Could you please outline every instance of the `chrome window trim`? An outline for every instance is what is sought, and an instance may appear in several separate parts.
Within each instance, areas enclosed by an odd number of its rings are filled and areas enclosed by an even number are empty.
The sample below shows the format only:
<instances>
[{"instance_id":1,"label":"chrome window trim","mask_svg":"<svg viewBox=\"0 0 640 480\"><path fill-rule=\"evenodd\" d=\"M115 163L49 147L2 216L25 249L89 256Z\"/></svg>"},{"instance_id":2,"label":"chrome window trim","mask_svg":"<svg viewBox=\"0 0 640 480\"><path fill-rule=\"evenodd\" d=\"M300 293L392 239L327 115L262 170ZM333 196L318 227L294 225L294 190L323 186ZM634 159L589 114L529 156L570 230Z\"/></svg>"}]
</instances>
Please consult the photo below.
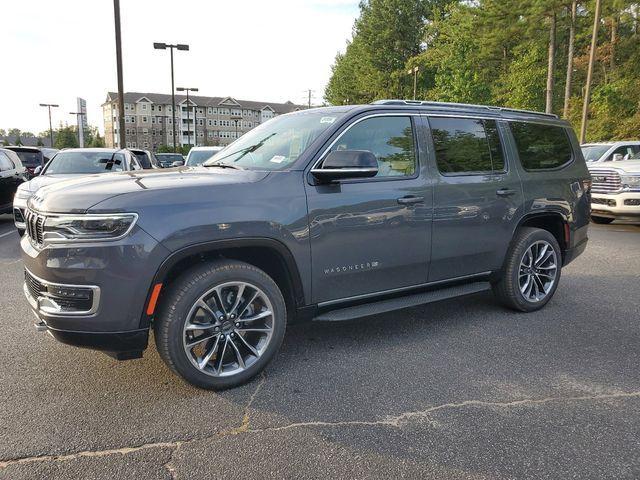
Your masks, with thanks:
<instances>
[{"instance_id":1,"label":"chrome window trim","mask_svg":"<svg viewBox=\"0 0 640 480\"><path fill-rule=\"evenodd\" d=\"M32 277L44 286L50 286L66 288L80 288L93 290L92 305L89 310L81 311L62 311L60 307L55 304L55 301L45 296L33 297L27 286L26 281L23 284L23 290L31 307L38 312L51 317L84 316L94 316L98 311L100 299L100 287L92 285L65 284L47 281L33 274L30 270L25 267L25 271ZM46 301L54 305L42 305L42 299L46 299Z\"/></svg>"}]
</instances>

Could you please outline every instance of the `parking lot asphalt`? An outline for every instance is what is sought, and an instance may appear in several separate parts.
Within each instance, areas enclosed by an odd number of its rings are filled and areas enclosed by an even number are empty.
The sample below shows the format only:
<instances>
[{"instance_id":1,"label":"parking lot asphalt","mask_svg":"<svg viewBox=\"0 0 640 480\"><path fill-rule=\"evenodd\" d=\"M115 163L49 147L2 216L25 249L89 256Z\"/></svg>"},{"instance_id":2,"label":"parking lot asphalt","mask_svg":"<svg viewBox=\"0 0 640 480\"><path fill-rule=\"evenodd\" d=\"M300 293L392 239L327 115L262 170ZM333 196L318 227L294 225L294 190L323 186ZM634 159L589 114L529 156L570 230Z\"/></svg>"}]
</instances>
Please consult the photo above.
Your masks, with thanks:
<instances>
[{"instance_id":1,"label":"parking lot asphalt","mask_svg":"<svg viewBox=\"0 0 640 480\"><path fill-rule=\"evenodd\" d=\"M164 366L151 343L142 360L119 362L97 352L64 346L32 328L33 317L22 294L18 238L8 216L0 216L0 479L63 478L389 478L640 478L640 323L638 286L640 278L640 226L592 225L588 251L563 271L560 286L553 300L542 311L523 315L503 309L486 293L344 323L317 323L289 327L281 353L260 377L245 386L221 393L199 390L182 382Z\"/></svg>"}]
</instances>

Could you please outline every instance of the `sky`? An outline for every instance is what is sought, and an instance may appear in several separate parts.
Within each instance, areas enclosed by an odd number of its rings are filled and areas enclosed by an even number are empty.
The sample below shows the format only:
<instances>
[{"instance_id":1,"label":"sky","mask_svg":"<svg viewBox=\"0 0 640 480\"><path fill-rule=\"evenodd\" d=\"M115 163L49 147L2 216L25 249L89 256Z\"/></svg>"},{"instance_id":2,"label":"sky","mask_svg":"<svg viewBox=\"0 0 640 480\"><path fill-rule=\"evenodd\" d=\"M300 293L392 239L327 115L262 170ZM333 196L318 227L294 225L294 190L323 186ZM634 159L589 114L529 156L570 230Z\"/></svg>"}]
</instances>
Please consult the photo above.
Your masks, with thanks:
<instances>
[{"instance_id":1,"label":"sky","mask_svg":"<svg viewBox=\"0 0 640 480\"><path fill-rule=\"evenodd\" d=\"M313 89L313 103L321 103L336 52L344 50L358 12L358 0L121 0L124 91L171 93L169 51L153 50L153 42L188 43L191 51L174 51L175 87L197 87L202 96L228 96L248 100L307 103L307 89ZM100 105L105 101L107 91L117 91L113 0L21 0L3 3L3 25L0 31L0 40L5 52L0 93L0 129L18 128L37 134L48 129L47 108L39 107L40 103L60 104L59 108L52 110L54 128L61 122L75 124L76 96L87 99L88 123L103 129Z\"/></svg>"}]
</instances>

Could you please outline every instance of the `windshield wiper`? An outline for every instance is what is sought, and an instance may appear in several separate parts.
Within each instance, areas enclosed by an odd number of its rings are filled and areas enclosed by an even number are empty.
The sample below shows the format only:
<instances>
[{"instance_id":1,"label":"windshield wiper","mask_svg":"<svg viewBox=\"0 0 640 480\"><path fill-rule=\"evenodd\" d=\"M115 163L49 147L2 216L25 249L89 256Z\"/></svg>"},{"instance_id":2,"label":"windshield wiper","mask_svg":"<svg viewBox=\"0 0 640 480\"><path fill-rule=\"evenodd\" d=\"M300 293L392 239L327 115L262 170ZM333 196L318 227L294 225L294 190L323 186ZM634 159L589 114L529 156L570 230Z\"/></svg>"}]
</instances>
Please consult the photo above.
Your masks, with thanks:
<instances>
[{"instance_id":1,"label":"windshield wiper","mask_svg":"<svg viewBox=\"0 0 640 480\"><path fill-rule=\"evenodd\" d=\"M202 166L209 167L228 168L232 169L241 170L245 170L239 166L222 163L216 162L217 163L205 164Z\"/></svg>"}]
</instances>

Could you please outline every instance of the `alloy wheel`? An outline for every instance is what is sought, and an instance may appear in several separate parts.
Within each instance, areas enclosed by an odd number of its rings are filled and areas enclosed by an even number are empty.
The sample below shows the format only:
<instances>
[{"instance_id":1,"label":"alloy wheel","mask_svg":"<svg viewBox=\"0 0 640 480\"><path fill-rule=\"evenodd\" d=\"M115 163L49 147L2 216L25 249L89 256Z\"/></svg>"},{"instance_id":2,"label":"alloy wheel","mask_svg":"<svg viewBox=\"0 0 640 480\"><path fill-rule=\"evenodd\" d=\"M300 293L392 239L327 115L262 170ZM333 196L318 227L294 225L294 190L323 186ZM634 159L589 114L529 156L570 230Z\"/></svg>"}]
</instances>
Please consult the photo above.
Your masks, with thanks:
<instances>
[{"instance_id":1,"label":"alloy wheel","mask_svg":"<svg viewBox=\"0 0 640 480\"><path fill-rule=\"evenodd\" d=\"M549 293L552 289L556 281L558 269L557 256L556 252L551 244L543 240L538 240L529 247L522 256L519 268L519 284L520 292L527 301L532 302L539 302L546 298Z\"/></svg>"},{"instance_id":2,"label":"alloy wheel","mask_svg":"<svg viewBox=\"0 0 640 480\"><path fill-rule=\"evenodd\" d=\"M268 297L259 287L247 282L226 282L210 289L197 299L189 311L183 330L183 345L190 362L199 370L206 374L217 377L230 376L237 374L247 369L259 359L269 344L273 335L274 320L272 304Z\"/></svg>"}]
</instances>

